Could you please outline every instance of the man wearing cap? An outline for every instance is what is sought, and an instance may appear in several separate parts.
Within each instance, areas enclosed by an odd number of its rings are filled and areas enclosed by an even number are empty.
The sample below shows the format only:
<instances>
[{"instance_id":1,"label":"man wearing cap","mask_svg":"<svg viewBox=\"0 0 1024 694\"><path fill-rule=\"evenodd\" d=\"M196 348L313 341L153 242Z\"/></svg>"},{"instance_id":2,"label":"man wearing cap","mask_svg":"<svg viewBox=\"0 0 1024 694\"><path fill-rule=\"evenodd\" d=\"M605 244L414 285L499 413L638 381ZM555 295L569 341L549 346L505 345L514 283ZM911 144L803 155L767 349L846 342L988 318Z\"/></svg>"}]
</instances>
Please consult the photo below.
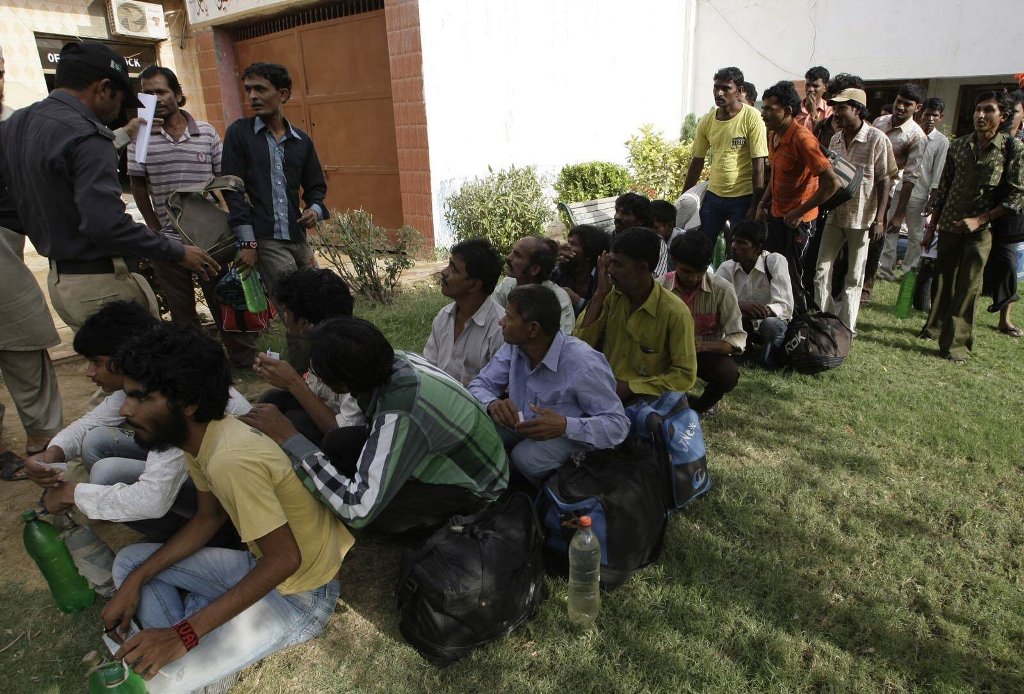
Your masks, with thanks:
<instances>
[{"instance_id":1,"label":"man wearing cap","mask_svg":"<svg viewBox=\"0 0 1024 694\"><path fill-rule=\"evenodd\" d=\"M898 171L891 142L885 134L864 121L866 94L863 89L850 87L834 94L828 102L835 109L833 119L838 130L830 142L830 148L863 171L863 177L854 197L828 213L822 236L815 276L815 299L823 310L835 313L851 330L855 330L867 257L869 233L882 233L891 181ZM849 260L843 294L838 302L833 299L831 288L833 264L844 243L848 245Z\"/></svg>"},{"instance_id":2,"label":"man wearing cap","mask_svg":"<svg viewBox=\"0 0 1024 694\"><path fill-rule=\"evenodd\" d=\"M56 76L56 88L48 97L11 115L0 132L0 174L9 186L26 234L40 254L50 259L49 294L54 308L68 326L75 330L104 303L119 299L138 302L157 312L155 296L137 269L140 258L179 263L205 278L220 269L217 263L199 248L184 245L131 220L121 198L113 133L105 124L116 119L123 106L136 107L141 105L133 94L125 60L103 44L94 43L68 43L62 50Z\"/></svg>"}]
</instances>

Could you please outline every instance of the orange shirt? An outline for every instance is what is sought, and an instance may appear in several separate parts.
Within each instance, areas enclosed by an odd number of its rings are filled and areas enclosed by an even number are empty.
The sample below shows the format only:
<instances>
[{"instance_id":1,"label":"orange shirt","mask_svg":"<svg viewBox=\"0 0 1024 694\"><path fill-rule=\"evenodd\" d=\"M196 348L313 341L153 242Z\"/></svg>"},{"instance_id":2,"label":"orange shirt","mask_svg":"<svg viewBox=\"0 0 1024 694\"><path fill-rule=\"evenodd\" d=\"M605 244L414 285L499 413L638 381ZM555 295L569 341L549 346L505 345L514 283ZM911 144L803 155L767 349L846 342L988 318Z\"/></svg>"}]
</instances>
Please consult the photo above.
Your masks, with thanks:
<instances>
[{"instance_id":1,"label":"orange shirt","mask_svg":"<svg viewBox=\"0 0 1024 694\"><path fill-rule=\"evenodd\" d=\"M771 177L771 216L780 217L803 204L815 194L818 188L817 176L830 167L828 159L821 153L817 139L811 132L794 121L780 139L772 131L768 136ZM802 216L802 221L811 221L817 217L817 208L813 208Z\"/></svg>"}]
</instances>

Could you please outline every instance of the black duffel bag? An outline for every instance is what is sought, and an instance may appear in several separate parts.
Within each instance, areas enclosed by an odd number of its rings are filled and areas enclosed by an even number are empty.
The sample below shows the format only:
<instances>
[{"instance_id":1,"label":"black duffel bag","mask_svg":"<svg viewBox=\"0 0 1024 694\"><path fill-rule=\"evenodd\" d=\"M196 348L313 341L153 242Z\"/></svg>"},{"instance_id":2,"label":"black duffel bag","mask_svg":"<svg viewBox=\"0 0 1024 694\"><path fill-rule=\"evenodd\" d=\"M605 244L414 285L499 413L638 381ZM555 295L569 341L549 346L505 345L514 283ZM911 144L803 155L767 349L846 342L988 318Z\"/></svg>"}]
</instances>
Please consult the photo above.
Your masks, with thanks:
<instances>
[{"instance_id":1,"label":"black duffel bag","mask_svg":"<svg viewBox=\"0 0 1024 694\"><path fill-rule=\"evenodd\" d=\"M789 324L783 343L787 364L792 369L805 374L814 374L838 367L844 362L849 353L853 338L853 332L834 314L814 310L810 311L797 310Z\"/></svg>"},{"instance_id":2,"label":"black duffel bag","mask_svg":"<svg viewBox=\"0 0 1024 694\"><path fill-rule=\"evenodd\" d=\"M426 659L437 666L446 666L466 656L474 649L509 633L533 615L546 595L541 554L542 534L530 498L523 493L506 496L474 515L453 517L446 526L438 530L419 548L408 553L403 559L397 590L401 635Z\"/></svg>"},{"instance_id":3,"label":"black duffel bag","mask_svg":"<svg viewBox=\"0 0 1024 694\"><path fill-rule=\"evenodd\" d=\"M665 474L650 444L628 440L616 449L589 451L579 466L569 462L548 478L538 500L538 513L545 532L544 563L547 570L554 575L568 576L568 546L582 516L590 516L592 530L598 538L601 548L600 580L603 588L611 590L622 584L639 569L657 560L660 554L667 523L667 492Z\"/></svg>"}]
</instances>

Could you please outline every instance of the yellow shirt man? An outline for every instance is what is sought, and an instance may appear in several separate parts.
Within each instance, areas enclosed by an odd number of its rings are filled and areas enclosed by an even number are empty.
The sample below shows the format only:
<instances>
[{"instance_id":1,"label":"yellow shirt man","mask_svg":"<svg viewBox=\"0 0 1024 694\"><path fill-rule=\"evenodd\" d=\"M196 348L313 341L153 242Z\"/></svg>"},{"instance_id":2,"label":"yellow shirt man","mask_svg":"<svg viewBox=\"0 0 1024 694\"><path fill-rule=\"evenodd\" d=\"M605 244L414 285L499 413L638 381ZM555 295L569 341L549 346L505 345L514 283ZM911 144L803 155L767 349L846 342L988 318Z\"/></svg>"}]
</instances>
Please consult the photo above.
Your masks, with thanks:
<instances>
[{"instance_id":1,"label":"yellow shirt man","mask_svg":"<svg viewBox=\"0 0 1024 694\"><path fill-rule=\"evenodd\" d=\"M757 109L745 104L735 116L725 122L716 119L716 108L712 110L701 119L696 130L692 153L695 158L706 158L711 151L711 172L708 190L719 197L732 198L753 194L753 175L752 160L768 156L766 127Z\"/></svg>"}]
</instances>

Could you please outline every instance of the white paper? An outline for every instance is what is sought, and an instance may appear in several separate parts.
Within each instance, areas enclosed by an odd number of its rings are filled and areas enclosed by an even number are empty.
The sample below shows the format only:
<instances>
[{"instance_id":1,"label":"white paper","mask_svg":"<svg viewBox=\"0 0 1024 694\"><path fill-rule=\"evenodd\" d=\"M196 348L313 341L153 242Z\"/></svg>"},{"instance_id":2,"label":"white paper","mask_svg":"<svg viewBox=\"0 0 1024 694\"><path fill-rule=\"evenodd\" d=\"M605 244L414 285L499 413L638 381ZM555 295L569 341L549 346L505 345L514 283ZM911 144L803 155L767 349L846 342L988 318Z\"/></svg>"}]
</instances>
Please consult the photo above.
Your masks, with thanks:
<instances>
[{"instance_id":1,"label":"white paper","mask_svg":"<svg viewBox=\"0 0 1024 694\"><path fill-rule=\"evenodd\" d=\"M144 164L146 163L147 152L152 130L153 121L155 117L155 111L157 100L155 95L140 93L137 98L143 103L143 108L138 110L138 116L145 119L146 123L140 128L136 142L135 151L135 159L137 163Z\"/></svg>"}]
</instances>

